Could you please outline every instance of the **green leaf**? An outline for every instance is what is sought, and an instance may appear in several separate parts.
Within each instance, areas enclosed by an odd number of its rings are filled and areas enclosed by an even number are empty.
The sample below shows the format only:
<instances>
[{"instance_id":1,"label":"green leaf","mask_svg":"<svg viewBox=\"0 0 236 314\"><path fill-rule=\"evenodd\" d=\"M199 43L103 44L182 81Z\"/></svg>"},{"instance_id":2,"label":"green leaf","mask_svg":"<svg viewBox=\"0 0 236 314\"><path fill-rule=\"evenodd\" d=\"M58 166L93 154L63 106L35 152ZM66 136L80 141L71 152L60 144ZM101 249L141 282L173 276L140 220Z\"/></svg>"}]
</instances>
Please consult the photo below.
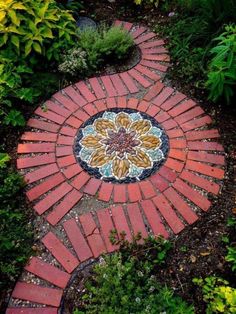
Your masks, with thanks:
<instances>
[{"instance_id":1,"label":"green leaf","mask_svg":"<svg viewBox=\"0 0 236 314\"><path fill-rule=\"evenodd\" d=\"M32 49L32 45L33 43L31 40L27 42L25 46L25 56L28 56L30 53Z\"/></svg>"},{"instance_id":2,"label":"green leaf","mask_svg":"<svg viewBox=\"0 0 236 314\"><path fill-rule=\"evenodd\" d=\"M19 50L20 44L19 37L15 35L12 35L11 38L12 45L13 43L17 48L18 52Z\"/></svg>"},{"instance_id":3,"label":"green leaf","mask_svg":"<svg viewBox=\"0 0 236 314\"><path fill-rule=\"evenodd\" d=\"M11 159L9 155L6 153L0 153L0 169L6 168L6 166L7 162Z\"/></svg>"},{"instance_id":4,"label":"green leaf","mask_svg":"<svg viewBox=\"0 0 236 314\"><path fill-rule=\"evenodd\" d=\"M40 44L36 42L34 42L33 45L34 50L38 53L41 54L42 52L42 50Z\"/></svg>"},{"instance_id":5,"label":"green leaf","mask_svg":"<svg viewBox=\"0 0 236 314\"><path fill-rule=\"evenodd\" d=\"M14 110L15 109L11 110L8 114L4 119L3 123L7 125L18 126L24 126L25 124L25 120L23 116L20 111Z\"/></svg>"},{"instance_id":6,"label":"green leaf","mask_svg":"<svg viewBox=\"0 0 236 314\"><path fill-rule=\"evenodd\" d=\"M21 25L20 24L20 21L17 16L15 11L13 10L9 10L8 13L9 17L10 16L12 23L16 25L17 26Z\"/></svg>"}]
</instances>

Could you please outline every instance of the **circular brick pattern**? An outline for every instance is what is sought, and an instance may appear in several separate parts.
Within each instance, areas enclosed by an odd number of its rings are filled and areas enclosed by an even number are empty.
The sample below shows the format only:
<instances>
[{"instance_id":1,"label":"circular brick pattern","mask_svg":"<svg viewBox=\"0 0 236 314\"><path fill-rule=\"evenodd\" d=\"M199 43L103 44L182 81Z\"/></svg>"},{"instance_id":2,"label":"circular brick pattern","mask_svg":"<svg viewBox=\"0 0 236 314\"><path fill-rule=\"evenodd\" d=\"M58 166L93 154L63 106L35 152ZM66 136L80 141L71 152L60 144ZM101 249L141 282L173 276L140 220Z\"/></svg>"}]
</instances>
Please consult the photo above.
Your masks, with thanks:
<instances>
[{"instance_id":1,"label":"circular brick pattern","mask_svg":"<svg viewBox=\"0 0 236 314\"><path fill-rule=\"evenodd\" d=\"M132 69L123 73L92 78L78 83L54 94L46 104L47 110L37 109L34 116L28 121L29 130L24 133L18 146L18 155L17 166L22 172L28 185L27 194L29 201L33 202L34 210L53 226L60 226L60 232L49 231L41 240L48 253L56 260L57 264L52 264L40 257L32 257L25 268L25 272L33 274L33 279L20 281L16 285L6 313L11 314L25 313L56 314L59 310L64 290L69 284L72 274L78 270L78 265L92 258L96 258L103 253L116 251L118 246L112 246L109 239L110 231L114 229L119 233L125 231L129 242L139 231L145 238L149 234L162 235L166 238L179 233L187 226L194 223L200 216L210 208L211 203L208 199L208 194L218 195L224 175L224 148L215 140L220 137L217 130L208 128L212 121L197 103L171 88L165 86L160 80L167 69L169 58L163 41L157 38L155 33L150 32L144 27L134 27L132 23L116 21L115 25L121 25L131 33L142 54L142 60ZM149 117L159 125L168 137L168 154L162 165L147 177L140 181L125 183L106 182L88 173L77 161L74 154L74 144L79 130L88 121L100 113L111 110L120 111L134 110L145 117ZM108 208L80 215L77 219L66 216L85 194L101 201L114 203L115 207L109 204ZM37 285L34 277L40 280ZM139 92L145 95L141 98Z\"/></svg>"}]
</instances>

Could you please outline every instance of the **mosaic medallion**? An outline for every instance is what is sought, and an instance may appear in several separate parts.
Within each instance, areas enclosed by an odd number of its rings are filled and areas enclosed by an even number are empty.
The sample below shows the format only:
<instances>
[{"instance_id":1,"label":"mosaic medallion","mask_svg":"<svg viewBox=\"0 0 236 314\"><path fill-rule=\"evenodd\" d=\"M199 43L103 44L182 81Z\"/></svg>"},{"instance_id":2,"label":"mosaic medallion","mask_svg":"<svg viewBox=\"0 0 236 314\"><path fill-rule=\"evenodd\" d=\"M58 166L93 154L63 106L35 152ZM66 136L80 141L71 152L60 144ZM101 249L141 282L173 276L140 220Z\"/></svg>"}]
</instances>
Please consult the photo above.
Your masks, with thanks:
<instances>
[{"instance_id":1,"label":"mosaic medallion","mask_svg":"<svg viewBox=\"0 0 236 314\"><path fill-rule=\"evenodd\" d=\"M168 138L164 131L156 120L145 114L129 109L113 109L99 113L88 120L84 124L80 129L77 135L74 149L77 160L86 171L90 174L105 181L125 183L141 180L149 176L159 168L165 159L167 155L169 147Z\"/></svg>"}]
</instances>

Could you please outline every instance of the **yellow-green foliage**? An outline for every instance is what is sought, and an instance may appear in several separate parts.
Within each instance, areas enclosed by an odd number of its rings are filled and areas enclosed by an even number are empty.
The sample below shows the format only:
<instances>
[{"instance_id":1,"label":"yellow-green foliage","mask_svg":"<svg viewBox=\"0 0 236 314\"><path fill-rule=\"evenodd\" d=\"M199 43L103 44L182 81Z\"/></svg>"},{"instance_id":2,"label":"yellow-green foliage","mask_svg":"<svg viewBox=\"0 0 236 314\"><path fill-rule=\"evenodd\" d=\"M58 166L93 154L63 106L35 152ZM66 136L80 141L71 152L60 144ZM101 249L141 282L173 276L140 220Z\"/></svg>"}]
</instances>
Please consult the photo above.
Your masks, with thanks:
<instances>
[{"instance_id":1,"label":"yellow-green foliage","mask_svg":"<svg viewBox=\"0 0 236 314\"><path fill-rule=\"evenodd\" d=\"M155 5L157 7L158 7L160 0L134 0L135 4L139 5L149 3Z\"/></svg>"}]
</instances>

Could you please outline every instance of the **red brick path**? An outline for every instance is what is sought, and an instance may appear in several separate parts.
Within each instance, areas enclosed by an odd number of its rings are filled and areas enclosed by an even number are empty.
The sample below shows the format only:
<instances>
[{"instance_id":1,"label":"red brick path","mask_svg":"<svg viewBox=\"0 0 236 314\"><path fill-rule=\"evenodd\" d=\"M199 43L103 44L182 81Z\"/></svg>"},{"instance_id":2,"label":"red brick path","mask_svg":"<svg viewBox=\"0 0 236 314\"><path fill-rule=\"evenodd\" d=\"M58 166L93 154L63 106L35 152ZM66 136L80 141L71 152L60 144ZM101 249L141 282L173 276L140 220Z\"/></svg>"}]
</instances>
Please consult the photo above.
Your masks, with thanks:
<instances>
[{"instance_id":1,"label":"red brick path","mask_svg":"<svg viewBox=\"0 0 236 314\"><path fill-rule=\"evenodd\" d=\"M141 232L144 238L149 234L162 235L166 238L178 233L197 220L200 213L209 210L211 203L207 197L207 193L218 194L220 190L220 181L224 176L224 149L217 141L219 134L217 130L208 128L212 121L197 103L171 88L164 85L160 80L168 68L169 57L163 41L143 27L134 28L131 23L116 21L129 31L140 48L142 55L141 61L134 68L123 73L92 78L68 87L56 93L46 103L47 110L37 109L34 115L28 122L29 129L22 136L18 149L19 158L17 162L18 169L22 169L28 185L27 195L38 215L42 215L49 224L56 226L61 220L86 194L105 202L116 204L107 208L79 216L79 222L72 218L63 222L62 226L70 246L69 248L54 232L47 233L41 241L45 247L58 262L58 267L43 261L40 257L32 257L25 269L46 283L45 285L18 281L12 294L12 300L17 299L31 301L32 307L18 307L13 301L7 310L7 314L22 313L33 313L49 314L58 313L64 289L67 285L73 272L79 264L91 258L95 258L104 253L119 249L110 244L109 235L111 230L115 229L119 232L126 231L127 239L132 240L132 235ZM78 128L89 118L100 111L116 107L136 109L153 117L165 130L169 138L170 146L168 157L163 166L154 174L144 181L130 184L117 184L107 183L91 177L76 161L73 152L73 144ZM148 89L143 99L127 96L138 92L143 88ZM34 308L32 304L40 304L44 308Z\"/></svg>"}]
</instances>

